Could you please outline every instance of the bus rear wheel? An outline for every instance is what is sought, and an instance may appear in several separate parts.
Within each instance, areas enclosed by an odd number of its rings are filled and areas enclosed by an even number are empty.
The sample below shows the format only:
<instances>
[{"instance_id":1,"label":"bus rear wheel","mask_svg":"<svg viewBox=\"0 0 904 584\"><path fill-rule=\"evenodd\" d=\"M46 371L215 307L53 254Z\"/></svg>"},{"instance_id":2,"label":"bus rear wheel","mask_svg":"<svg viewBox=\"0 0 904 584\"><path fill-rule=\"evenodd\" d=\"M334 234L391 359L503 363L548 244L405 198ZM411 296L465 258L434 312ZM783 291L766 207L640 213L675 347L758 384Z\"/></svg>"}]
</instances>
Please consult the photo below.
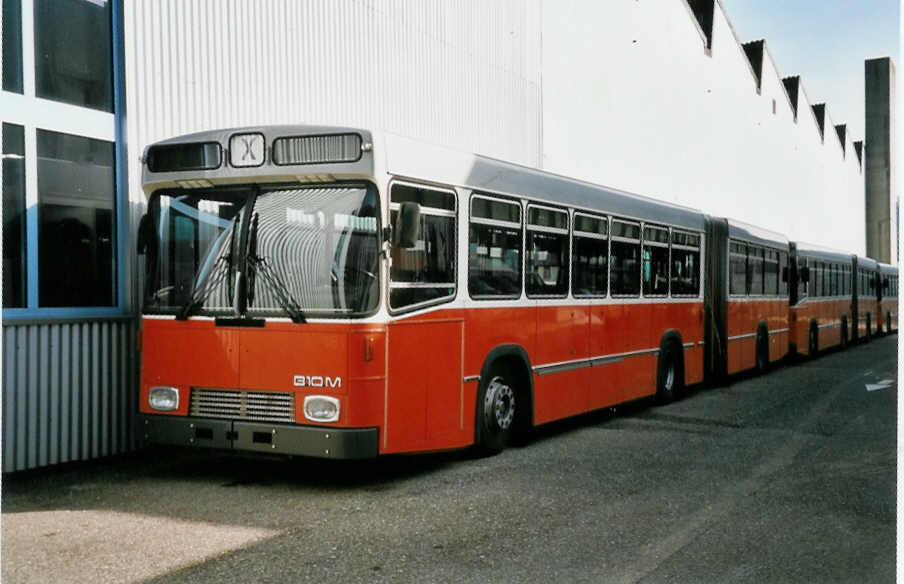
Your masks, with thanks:
<instances>
[{"instance_id":1,"label":"bus rear wheel","mask_svg":"<svg viewBox=\"0 0 904 584\"><path fill-rule=\"evenodd\" d=\"M657 400L660 404L666 404L672 402L680 396L684 387L683 356L675 343L669 343L661 351L658 363L657 380L657 390L656 394Z\"/></svg>"},{"instance_id":2,"label":"bus rear wheel","mask_svg":"<svg viewBox=\"0 0 904 584\"><path fill-rule=\"evenodd\" d=\"M817 324L813 323L810 328L809 335L809 355L811 358L817 356L819 348L818 347L818 329Z\"/></svg>"},{"instance_id":3,"label":"bus rear wheel","mask_svg":"<svg viewBox=\"0 0 904 584\"><path fill-rule=\"evenodd\" d=\"M769 351L768 334L764 329L758 330L756 350L756 371L761 374L768 371L770 361L769 358Z\"/></svg>"},{"instance_id":4,"label":"bus rear wheel","mask_svg":"<svg viewBox=\"0 0 904 584\"><path fill-rule=\"evenodd\" d=\"M515 377L502 367L495 367L491 372L486 381L482 381L477 398L477 412L478 433L476 446L479 453L485 455L490 455L499 453L509 444L514 433L518 403L515 389L512 384Z\"/></svg>"}]
</instances>

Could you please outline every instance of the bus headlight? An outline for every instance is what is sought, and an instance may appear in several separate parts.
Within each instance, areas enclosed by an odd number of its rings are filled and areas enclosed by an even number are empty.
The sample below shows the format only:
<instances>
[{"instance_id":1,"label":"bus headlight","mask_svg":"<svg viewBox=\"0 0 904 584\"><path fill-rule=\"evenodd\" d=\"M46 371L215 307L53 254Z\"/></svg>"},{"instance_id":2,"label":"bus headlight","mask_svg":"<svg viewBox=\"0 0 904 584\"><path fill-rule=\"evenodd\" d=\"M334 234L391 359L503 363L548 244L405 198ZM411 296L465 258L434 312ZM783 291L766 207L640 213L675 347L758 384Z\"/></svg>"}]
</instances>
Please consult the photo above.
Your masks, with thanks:
<instances>
[{"instance_id":1,"label":"bus headlight","mask_svg":"<svg viewBox=\"0 0 904 584\"><path fill-rule=\"evenodd\" d=\"M316 422L333 422L338 421L339 417L340 407L339 400L335 398L326 396L314 395L314 396L305 396L303 408L305 417L309 420Z\"/></svg>"},{"instance_id":2,"label":"bus headlight","mask_svg":"<svg viewBox=\"0 0 904 584\"><path fill-rule=\"evenodd\" d=\"M148 399L148 403L151 409L161 411L172 411L177 409L179 405L179 394L177 388L168 386L156 386L150 388Z\"/></svg>"}]
</instances>

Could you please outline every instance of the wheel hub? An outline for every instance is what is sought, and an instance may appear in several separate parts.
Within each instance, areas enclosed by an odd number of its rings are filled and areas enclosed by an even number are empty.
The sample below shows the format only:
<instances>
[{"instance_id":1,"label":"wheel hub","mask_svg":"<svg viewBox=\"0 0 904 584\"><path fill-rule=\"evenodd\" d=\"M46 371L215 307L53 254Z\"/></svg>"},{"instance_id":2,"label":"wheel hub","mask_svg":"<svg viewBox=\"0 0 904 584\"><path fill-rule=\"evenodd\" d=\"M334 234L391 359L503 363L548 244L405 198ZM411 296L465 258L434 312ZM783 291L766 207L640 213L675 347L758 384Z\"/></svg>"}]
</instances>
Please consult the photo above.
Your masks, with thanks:
<instances>
[{"instance_id":1,"label":"wheel hub","mask_svg":"<svg viewBox=\"0 0 904 584\"><path fill-rule=\"evenodd\" d=\"M507 430L512 424L514 418L515 408L515 399L514 392L510 386L500 377L496 377L489 382L486 393L484 411L488 422L496 426L502 430Z\"/></svg>"}]
</instances>

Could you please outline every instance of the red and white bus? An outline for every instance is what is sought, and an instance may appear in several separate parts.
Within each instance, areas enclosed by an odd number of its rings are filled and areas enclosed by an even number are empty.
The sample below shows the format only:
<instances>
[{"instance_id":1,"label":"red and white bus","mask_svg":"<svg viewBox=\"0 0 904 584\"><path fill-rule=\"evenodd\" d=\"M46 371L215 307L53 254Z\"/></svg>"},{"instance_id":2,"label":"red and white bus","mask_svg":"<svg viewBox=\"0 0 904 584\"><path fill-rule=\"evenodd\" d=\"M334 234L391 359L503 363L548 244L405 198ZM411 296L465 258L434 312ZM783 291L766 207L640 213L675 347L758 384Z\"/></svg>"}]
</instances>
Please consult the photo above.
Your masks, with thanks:
<instances>
[{"instance_id":1,"label":"red and white bus","mask_svg":"<svg viewBox=\"0 0 904 584\"><path fill-rule=\"evenodd\" d=\"M484 157L455 152L396 136L352 128L276 126L195 133L154 144L145 151L143 181L149 209L139 228L139 251L146 256L138 441L337 458L367 458L382 454L450 449L475 445L484 452L499 452L514 435L536 425L648 396L671 401L685 386L779 360L789 349L789 242L780 235L671 204Z\"/></svg>"},{"instance_id":2,"label":"red and white bus","mask_svg":"<svg viewBox=\"0 0 904 584\"><path fill-rule=\"evenodd\" d=\"M792 266L796 269L792 275L791 309L792 342L797 353L802 355L815 356L821 350L836 346L846 347L851 337L851 324L856 322L854 309L856 298L853 275L856 258L853 254L839 252L804 243L793 243L792 248Z\"/></svg>"}]
</instances>

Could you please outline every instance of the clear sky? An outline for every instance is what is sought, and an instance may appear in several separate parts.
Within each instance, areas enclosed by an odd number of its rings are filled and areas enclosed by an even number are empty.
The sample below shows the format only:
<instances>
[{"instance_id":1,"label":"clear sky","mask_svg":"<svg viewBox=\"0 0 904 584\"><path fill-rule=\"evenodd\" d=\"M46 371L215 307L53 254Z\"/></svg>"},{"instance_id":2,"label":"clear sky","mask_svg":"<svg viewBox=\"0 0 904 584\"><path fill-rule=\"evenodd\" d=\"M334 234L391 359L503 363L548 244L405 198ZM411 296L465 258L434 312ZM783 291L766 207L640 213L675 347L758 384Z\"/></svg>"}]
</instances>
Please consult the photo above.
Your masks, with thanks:
<instances>
[{"instance_id":1,"label":"clear sky","mask_svg":"<svg viewBox=\"0 0 904 584\"><path fill-rule=\"evenodd\" d=\"M781 76L800 75L810 104L825 102L834 124L848 123L848 136L853 140L863 139L864 115L864 61L869 58L890 56L894 62L897 75L901 75L899 32L899 0L720 0L741 42L764 38Z\"/></svg>"}]
</instances>

